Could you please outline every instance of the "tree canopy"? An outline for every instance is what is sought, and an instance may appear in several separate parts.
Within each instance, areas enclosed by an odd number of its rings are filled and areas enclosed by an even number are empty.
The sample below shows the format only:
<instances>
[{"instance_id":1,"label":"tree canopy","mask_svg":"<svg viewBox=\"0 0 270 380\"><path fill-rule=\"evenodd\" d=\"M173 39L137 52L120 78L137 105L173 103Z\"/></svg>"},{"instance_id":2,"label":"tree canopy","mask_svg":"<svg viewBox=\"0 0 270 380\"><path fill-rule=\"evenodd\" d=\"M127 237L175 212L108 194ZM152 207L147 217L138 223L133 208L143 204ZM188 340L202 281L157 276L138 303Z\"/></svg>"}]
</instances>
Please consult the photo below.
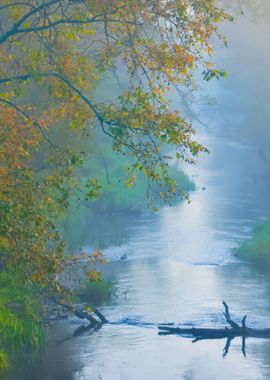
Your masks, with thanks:
<instances>
[{"instance_id":1,"label":"tree canopy","mask_svg":"<svg viewBox=\"0 0 270 380\"><path fill-rule=\"evenodd\" d=\"M77 171L89 149L92 133L98 128L111 139L112 149L133 159L125 173L127 189L135 184L137 172L144 173L151 183L159 183L161 191L157 195L166 200L173 195L187 197L168 173L168 156L164 147L172 146L175 158L193 163L200 152L207 150L194 139L195 130L180 112L170 109L167 93L181 87L192 87L194 71L200 70L206 80L226 75L224 71L217 68L211 63L212 39L219 36L217 23L230 18L215 0L97 0L2 0L0 4L0 117L1 121L0 176L0 258L2 268L16 267L25 281L36 281L45 286L54 283L55 274L62 270L64 257L63 252L64 245L58 235L55 220L67 205L73 188L78 186ZM128 85L115 98L105 102L94 96L101 79L109 75L117 78L119 66L128 79ZM87 185L89 198L96 197L101 190L97 178L89 178Z\"/></svg>"}]
</instances>

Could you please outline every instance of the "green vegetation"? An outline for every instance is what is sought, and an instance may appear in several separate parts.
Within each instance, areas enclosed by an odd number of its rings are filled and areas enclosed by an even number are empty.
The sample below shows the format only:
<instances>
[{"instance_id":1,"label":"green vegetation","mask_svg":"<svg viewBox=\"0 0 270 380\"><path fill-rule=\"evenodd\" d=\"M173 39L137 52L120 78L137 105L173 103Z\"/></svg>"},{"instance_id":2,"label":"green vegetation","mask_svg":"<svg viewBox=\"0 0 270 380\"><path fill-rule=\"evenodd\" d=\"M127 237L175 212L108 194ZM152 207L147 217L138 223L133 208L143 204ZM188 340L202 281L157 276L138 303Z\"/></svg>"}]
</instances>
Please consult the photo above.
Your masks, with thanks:
<instances>
[{"instance_id":1,"label":"green vegetation","mask_svg":"<svg viewBox=\"0 0 270 380\"><path fill-rule=\"evenodd\" d=\"M115 285L116 283L113 277L107 278L99 278L95 280L90 279L86 279L83 283L81 290L79 292L79 296L80 300L94 306L98 306L110 302L111 298L115 293Z\"/></svg>"},{"instance_id":2,"label":"green vegetation","mask_svg":"<svg viewBox=\"0 0 270 380\"><path fill-rule=\"evenodd\" d=\"M236 254L243 259L251 261L256 265L264 269L269 270L270 268L270 221L268 220L255 226L252 232L251 239L241 244L239 248L237 249Z\"/></svg>"},{"instance_id":3,"label":"green vegetation","mask_svg":"<svg viewBox=\"0 0 270 380\"><path fill-rule=\"evenodd\" d=\"M42 322L40 297L38 296L37 289L33 289L33 285L27 286L20 280L19 280L14 272L0 271L0 334L1 338L0 347L0 369L4 370L8 368L11 363L15 361L17 356L25 355L40 349L44 346L45 338L44 327Z\"/></svg>"},{"instance_id":4,"label":"green vegetation","mask_svg":"<svg viewBox=\"0 0 270 380\"><path fill-rule=\"evenodd\" d=\"M159 207L164 203L160 197L161 187L156 184L152 184L151 197L148 193L148 180L142 173L137 176L136 181L131 187L127 187L125 183L125 173L127 167L132 167L132 158L123 156L112 151L111 146L99 137L96 147L87 158L83 167L78 174L81 185L85 190L77 192L70 201L70 205L60 220L59 225L67 242L70 249L77 250L82 246L86 245L93 244L102 249L109 242L100 241L97 232L101 230L112 231L113 226L110 222L110 218L113 214L114 220L118 220L117 225L131 222L130 218L135 219L138 214L146 210L147 206L151 207L154 203L155 207ZM178 186L182 188L184 192L189 192L195 190L195 185L179 167L177 162L169 166L169 173L175 180ZM97 179L100 188L96 194L96 199L92 199L90 203L87 197L87 190L86 186L88 179L92 176ZM176 197L172 202L172 204L180 200Z\"/></svg>"},{"instance_id":5,"label":"green vegetation","mask_svg":"<svg viewBox=\"0 0 270 380\"><path fill-rule=\"evenodd\" d=\"M97 140L97 146L89 157L87 157L79 175L81 186L85 191L79 191L73 199L70 210L72 214L75 210L78 215L78 197L81 201L81 212L89 210L100 212L112 211L123 212L135 212L143 210L150 201L154 198L156 203L159 203L161 199L161 192L164 191L164 187L159 186L148 181L147 177L140 172L133 181L126 183L126 174L130 175L134 163L131 156L123 156L112 151L110 144L99 137ZM177 168L177 163L168 168L169 174L174 178L178 185L185 193L194 190L194 185L184 173L184 172ZM91 195L92 200L90 204L88 200L89 188L87 185L88 180L91 176L97 180L99 185L94 195L91 191ZM149 192L148 186L151 186L151 195L147 193ZM68 209L66 219L69 219Z\"/></svg>"}]
</instances>

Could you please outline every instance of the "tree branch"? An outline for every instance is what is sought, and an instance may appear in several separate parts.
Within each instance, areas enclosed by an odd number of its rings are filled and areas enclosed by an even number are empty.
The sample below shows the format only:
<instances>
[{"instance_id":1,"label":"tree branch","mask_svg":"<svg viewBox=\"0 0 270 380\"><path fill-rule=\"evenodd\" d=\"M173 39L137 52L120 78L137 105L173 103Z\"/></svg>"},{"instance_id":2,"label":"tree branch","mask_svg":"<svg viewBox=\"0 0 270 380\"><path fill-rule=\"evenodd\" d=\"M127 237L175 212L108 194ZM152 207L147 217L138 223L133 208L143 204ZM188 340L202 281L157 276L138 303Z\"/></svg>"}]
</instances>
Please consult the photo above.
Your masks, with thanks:
<instances>
[{"instance_id":1,"label":"tree branch","mask_svg":"<svg viewBox=\"0 0 270 380\"><path fill-rule=\"evenodd\" d=\"M59 0L52 0L46 3L44 1L40 6L36 7L32 7L31 11L22 16L20 20L15 23L11 28L0 37L0 44L4 43L7 40L14 35L19 34L23 34L42 31L49 30L59 25L81 25L95 23L104 23L105 19L103 14L99 14L94 16L90 18L83 19L63 18L59 20L54 21L38 26L34 26L26 28L21 27L30 17L43 11L47 14L47 10L53 5L59 4L62 2ZM106 17L106 22L128 24L135 25L139 25L142 23L127 20L115 19ZM44 21L49 21L49 18L44 18ZM114 10L111 15L115 14L117 10ZM71 3L77 3L82 1L74 1ZM7 7L6 5L2 7Z\"/></svg>"},{"instance_id":2,"label":"tree branch","mask_svg":"<svg viewBox=\"0 0 270 380\"><path fill-rule=\"evenodd\" d=\"M10 101L2 98L0 98L0 102L4 103L13 108L25 119L26 119L37 128L40 132L44 139L52 145L55 145L48 137L45 133L42 127L39 122L33 119L21 109L16 105Z\"/></svg>"},{"instance_id":3,"label":"tree branch","mask_svg":"<svg viewBox=\"0 0 270 380\"><path fill-rule=\"evenodd\" d=\"M40 73L36 75L30 74L25 74L12 77L4 78L0 79L0 83L6 83L20 81L27 81L31 79L35 79L38 77L53 77L57 78L67 85L71 89L87 104L92 111L99 122L101 126L103 132L111 138L116 139L116 137L105 129L104 124L112 127L113 123L105 119L103 115L99 112L97 108L91 100L85 95L74 85L65 77L60 74L56 72L50 73ZM135 147L127 143L118 138L119 143L120 142L127 146L131 151L135 151Z\"/></svg>"},{"instance_id":4,"label":"tree branch","mask_svg":"<svg viewBox=\"0 0 270 380\"><path fill-rule=\"evenodd\" d=\"M0 45L13 35L16 34L20 27L26 20L36 13L40 12L43 9L50 6L58 3L60 1L58 0L52 0L47 3L43 2L40 6L34 8L23 16L22 15L21 19L14 24L11 29L4 34L0 38Z\"/></svg>"},{"instance_id":5,"label":"tree branch","mask_svg":"<svg viewBox=\"0 0 270 380\"><path fill-rule=\"evenodd\" d=\"M229 312L229 308L225 301L223 301L224 309L225 307L225 312L223 313L225 317L227 322L229 323L227 324L230 324L232 328L240 328L240 327L237 323L232 320Z\"/></svg>"}]
</instances>

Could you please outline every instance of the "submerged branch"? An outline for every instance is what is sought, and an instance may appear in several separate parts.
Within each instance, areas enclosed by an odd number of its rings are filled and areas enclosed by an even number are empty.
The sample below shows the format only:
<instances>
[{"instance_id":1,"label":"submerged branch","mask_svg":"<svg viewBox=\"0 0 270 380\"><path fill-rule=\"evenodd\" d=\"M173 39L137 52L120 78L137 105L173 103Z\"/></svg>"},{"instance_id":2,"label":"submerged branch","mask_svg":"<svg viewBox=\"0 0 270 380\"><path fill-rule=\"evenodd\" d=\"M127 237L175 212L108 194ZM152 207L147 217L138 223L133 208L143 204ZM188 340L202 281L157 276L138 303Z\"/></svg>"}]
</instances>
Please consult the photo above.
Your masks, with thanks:
<instances>
[{"instance_id":1,"label":"submerged branch","mask_svg":"<svg viewBox=\"0 0 270 380\"><path fill-rule=\"evenodd\" d=\"M67 309L71 312L77 317L81 319L87 319L92 327L96 327L100 326L100 327L104 324L108 323L108 321L104 315L96 308L92 307L88 307L93 313L93 314L99 318L99 320L94 317L91 312L88 311L87 308L83 309L75 306L62 303L57 303L61 306Z\"/></svg>"},{"instance_id":2,"label":"submerged branch","mask_svg":"<svg viewBox=\"0 0 270 380\"><path fill-rule=\"evenodd\" d=\"M159 335L163 335L176 334L193 338L194 343L201 340L220 339L228 338L223 351L223 356L226 356L228 354L231 342L235 337L242 337L242 352L245 357L246 355L246 337L261 338L270 338L270 328L258 329L250 328L246 326L246 320L247 316L245 315L242 320L242 326L240 326L232 319L230 314L228 305L223 300L223 304L225 311L223 313L227 322L231 327L219 328L198 328L194 327L190 328L185 328L174 326L168 326L162 325L158 326L159 331Z\"/></svg>"}]
</instances>

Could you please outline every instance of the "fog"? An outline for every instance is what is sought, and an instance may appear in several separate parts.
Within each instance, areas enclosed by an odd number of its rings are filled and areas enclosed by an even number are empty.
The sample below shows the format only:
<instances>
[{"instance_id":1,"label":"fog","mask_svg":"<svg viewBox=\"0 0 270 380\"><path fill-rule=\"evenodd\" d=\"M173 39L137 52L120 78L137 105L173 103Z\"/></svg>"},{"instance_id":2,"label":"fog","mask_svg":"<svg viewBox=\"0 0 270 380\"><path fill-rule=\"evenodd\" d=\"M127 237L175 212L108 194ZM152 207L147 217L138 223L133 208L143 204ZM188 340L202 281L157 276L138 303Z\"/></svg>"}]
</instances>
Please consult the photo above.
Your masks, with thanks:
<instances>
[{"instance_id":1,"label":"fog","mask_svg":"<svg viewBox=\"0 0 270 380\"><path fill-rule=\"evenodd\" d=\"M270 110L269 106L270 92L270 78L269 74L270 60L270 42L269 38L270 28L270 2L262 1L223 2L224 6L234 17L234 21L224 23L221 27L221 34L227 37L228 44L226 48L221 41L215 40L213 60L217 66L226 70L228 74L226 78L204 82L198 74L196 78L200 87L199 105L190 103L190 107L196 114L195 123L199 139L211 150L210 156L202 157L201 162L207 166L215 167L221 177L226 173L223 185L230 192L238 191L242 187L244 182L249 186L254 196L259 199L264 198L267 202L270 171ZM242 148L237 150L233 154L226 149L226 142ZM192 172L196 174L196 167ZM178 100L174 99L175 104Z\"/></svg>"},{"instance_id":2,"label":"fog","mask_svg":"<svg viewBox=\"0 0 270 380\"><path fill-rule=\"evenodd\" d=\"M157 324L161 322L173 322L191 326L224 327L221 301L225 299L231 304L236 315L240 317L247 313L249 323L256 327L270 327L269 304L269 277L256 271L251 265L236 258L234 253L239 244L250 237L252 226L270 215L270 198L269 194L270 176L270 74L270 0L222 2L235 18L234 22L226 22L221 27L221 33L227 36L228 44L227 48L218 40L214 41L215 49L213 61L228 72L228 77L219 80L203 81L199 71L196 76L197 84L200 88L193 98L185 112L192 119L197 131L197 139L210 149L210 154L201 156L196 166L183 166L195 184L197 189L191 192L191 204L183 202L172 207L164 206L158 215L140 214L135 216L128 213L123 217L109 212L102 215L96 213L91 219L84 215L83 225L77 223L70 234L78 246L84 245L84 249L91 251L93 244L104 244L103 254L109 261L105 269L105 274L113 274L118 282L115 300L101 308L111 323L92 334L88 333L66 341L65 345L52 342L37 372L39 380L58 379L156 380L160 379L235 380L270 379L269 344L267 340L249 339L247 346L247 359L242 356L240 340L235 339L226 358L222 358L222 351L226 342L222 340L201 341L195 344L189 339L176 336L157 336ZM172 106L181 110L183 102L175 93L172 98ZM75 323L64 326L64 337L77 327ZM76 229L82 234L76 237Z\"/></svg>"}]
</instances>

